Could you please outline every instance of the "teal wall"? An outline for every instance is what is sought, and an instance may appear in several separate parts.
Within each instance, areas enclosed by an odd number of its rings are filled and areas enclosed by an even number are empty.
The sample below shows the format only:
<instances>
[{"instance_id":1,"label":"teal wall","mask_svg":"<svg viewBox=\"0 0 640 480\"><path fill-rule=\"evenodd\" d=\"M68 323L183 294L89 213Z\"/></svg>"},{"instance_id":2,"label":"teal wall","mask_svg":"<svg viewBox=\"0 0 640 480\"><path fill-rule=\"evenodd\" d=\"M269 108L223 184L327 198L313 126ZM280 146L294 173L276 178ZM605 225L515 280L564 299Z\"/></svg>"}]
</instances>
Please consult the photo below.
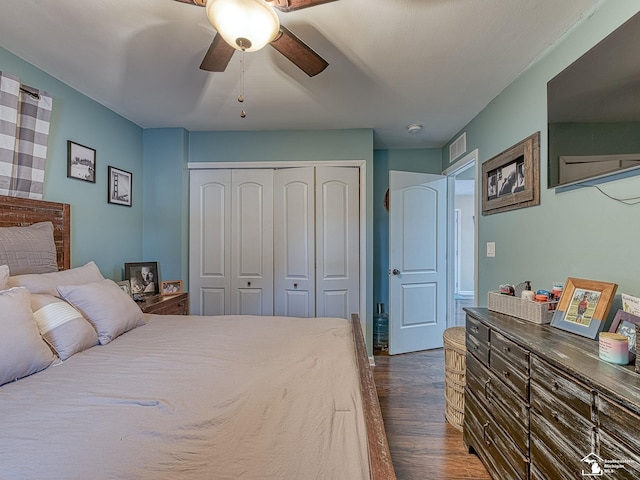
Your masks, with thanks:
<instances>
[{"instance_id":1,"label":"teal wall","mask_svg":"<svg viewBox=\"0 0 640 480\"><path fill-rule=\"evenodd\" d=\"M143 213L143 181L142 148L143 130L139 127L5 50L0 47L0 70L18 76L22 83L50 93L53 99L53 106L49 138L44 190L44 200L69 203L71 207L72 229L72 266L80 266L93 259L106 277L120 280L125 259L140 259L142 252ZM96 149L96 184L67 177L67 143L68 139ZM107 203L107 178L108 164L132 173L133 187L132 208Z\"/></svg>"},{"instance_id":2,"label":"teal wall","mask_svg":"<svg viewBox=\"0 0 640 480\"><path fill-rule=\"evenodd\" d=\"M373 298L375 303L384 303L386 312L389 306L388 300L389 294L388 282L389 256L389 216L387 211L384 207L384 197L389 185L389 170L441 174L441 153L439 149L391 149L389 150L374 150L374 195L373 199L374 223L374 232Z\"/></svg>"},{"instance_id":3,"label":"teal wall","mask_svg":"<svg viewBox=\"0 0 640 480\"><path fill-rule=\"evenodd\" d=\"M515 283L530 279L536 288L550 287L554 281L564 281L568 276L617 283L620 291L638 295L640 291L638 276L640 258L637 254L637 240L640 236L640 207L623 205L606 197L593 188L583 188L562 193L547 188L547 132L546 83L577 58L638 11L640 3L609 0L599 5L596 11L500 94L475 118L460 131L466 131L468 152L478 147L480 164L536 131L541 131L541 202L539 206L479 217L479 304L486 305L487 291L496 289L500 283ZM604 190L615 197L636 197L640 188L640 176L600 185ZM490 241L496 242L496 258L487 258L485 244ZM448 143L443 149L443 169L448 148Z\"/></svg>"}]
</instances>

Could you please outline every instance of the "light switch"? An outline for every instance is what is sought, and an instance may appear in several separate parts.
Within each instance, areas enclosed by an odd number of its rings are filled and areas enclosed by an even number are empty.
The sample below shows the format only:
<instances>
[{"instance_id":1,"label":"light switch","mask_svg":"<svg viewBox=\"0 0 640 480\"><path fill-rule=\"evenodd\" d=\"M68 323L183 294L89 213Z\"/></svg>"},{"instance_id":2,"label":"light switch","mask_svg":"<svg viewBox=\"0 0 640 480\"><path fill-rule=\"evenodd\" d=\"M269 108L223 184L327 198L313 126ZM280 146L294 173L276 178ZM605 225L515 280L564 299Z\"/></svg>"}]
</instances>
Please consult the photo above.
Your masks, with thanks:
<instances>
[{"instance_id":1,"label":"light switch","mask_svg":"<svg viewBox=\"0 0 640 480\"><path fill-rule=\"evenodd\" d=\"M495 242L487 242L487 257L494 257L496 256L495 247Z\"/></svg>"}]
</instances>

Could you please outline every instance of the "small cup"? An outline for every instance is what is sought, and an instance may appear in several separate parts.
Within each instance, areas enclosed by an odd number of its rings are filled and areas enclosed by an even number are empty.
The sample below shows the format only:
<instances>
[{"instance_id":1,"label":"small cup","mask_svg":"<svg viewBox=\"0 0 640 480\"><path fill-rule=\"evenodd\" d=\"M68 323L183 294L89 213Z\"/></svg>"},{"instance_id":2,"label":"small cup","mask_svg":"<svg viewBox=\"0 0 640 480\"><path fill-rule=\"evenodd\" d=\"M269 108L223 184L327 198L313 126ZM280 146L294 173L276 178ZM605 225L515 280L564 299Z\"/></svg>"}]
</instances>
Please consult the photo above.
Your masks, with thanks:
<instances>
[{"instance_id":1,"label":"small cup","mask_svg":"<svg viewBox=\"0 0 640 480\"><path fill-rule=\"evenodd\" d=\"M523 290L521 294L521 298L526 300L533 301L535 300L535 294L533 291L529 290Z\"/></svg>"}]
</instances>

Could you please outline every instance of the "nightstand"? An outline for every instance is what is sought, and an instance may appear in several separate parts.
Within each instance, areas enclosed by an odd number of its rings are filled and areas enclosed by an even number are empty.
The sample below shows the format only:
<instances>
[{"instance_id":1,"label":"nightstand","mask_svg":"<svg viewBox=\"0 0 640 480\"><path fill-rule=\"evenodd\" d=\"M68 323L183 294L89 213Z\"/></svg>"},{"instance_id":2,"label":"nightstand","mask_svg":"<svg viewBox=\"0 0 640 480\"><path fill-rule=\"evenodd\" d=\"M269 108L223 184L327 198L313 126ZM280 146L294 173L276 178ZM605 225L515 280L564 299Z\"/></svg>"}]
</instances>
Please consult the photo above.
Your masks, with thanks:
<instances>
[{"instance_id":1,"label":"nightstand","mask_svg":"<svg viewBox=\"0 0 640 480\"><path fill-rule=\"evenodd\" d=\"M144 313L150 313L164 315L189 315L189 304L188 293L181 293L183 294L171 295L158 295L146 297L144 302L137 303Z\"/></svg>"}]
</instances>

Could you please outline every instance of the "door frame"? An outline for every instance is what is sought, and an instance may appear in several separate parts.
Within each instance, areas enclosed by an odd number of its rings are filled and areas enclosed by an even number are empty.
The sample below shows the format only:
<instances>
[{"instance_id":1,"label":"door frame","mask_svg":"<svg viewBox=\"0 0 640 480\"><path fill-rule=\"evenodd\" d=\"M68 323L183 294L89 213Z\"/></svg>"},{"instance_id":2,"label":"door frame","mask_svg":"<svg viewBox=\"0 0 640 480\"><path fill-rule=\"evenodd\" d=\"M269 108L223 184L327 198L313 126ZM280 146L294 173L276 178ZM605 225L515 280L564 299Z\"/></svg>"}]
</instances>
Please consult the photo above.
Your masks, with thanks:
<instances>
[{"instance_id":1,"label":"door frame","mask_svg":"<svg viewBox=\"0 0 640 480\"><path fill-rule=\"evenodd\" d=\"M449 260L455 253L454 246L455 238L454 230L455 218L455 176L461 171L469 167L475 161L474 170L475 175L474 188L474 215L475 219L474 226L474 305L477 305L479 280L478 277L479 254L478 242L479 234L478 230L479 222L478 182L479 176L479 152L476 148L447 168L441 173L447 177L448 191L448 241L447 251ZM448 261L448 291L447 320L447 326L452 326L455 322L455 301L454 297L455 287L455 261Z\"/></svg>"},{"instance_id":2,"label":"door frame","mask_svg":"<svg viewBox=\"0 0 640 480\"><path fill-rule=\"evenodd\" d=\"M352 313L358 313L363 331L367 333L364 338L373 338L367 331L367 272L366 253L367 237L366 233L367 189L366 181L367 175L366 160L338 160L316 161L258 161L236 162L187 162L188 171L203 169L272 169L283 168L335 166L340 167L359 167L359 276L359 293L360 297L359 306L359 312Z\"/></svg>"}]
</instances>

